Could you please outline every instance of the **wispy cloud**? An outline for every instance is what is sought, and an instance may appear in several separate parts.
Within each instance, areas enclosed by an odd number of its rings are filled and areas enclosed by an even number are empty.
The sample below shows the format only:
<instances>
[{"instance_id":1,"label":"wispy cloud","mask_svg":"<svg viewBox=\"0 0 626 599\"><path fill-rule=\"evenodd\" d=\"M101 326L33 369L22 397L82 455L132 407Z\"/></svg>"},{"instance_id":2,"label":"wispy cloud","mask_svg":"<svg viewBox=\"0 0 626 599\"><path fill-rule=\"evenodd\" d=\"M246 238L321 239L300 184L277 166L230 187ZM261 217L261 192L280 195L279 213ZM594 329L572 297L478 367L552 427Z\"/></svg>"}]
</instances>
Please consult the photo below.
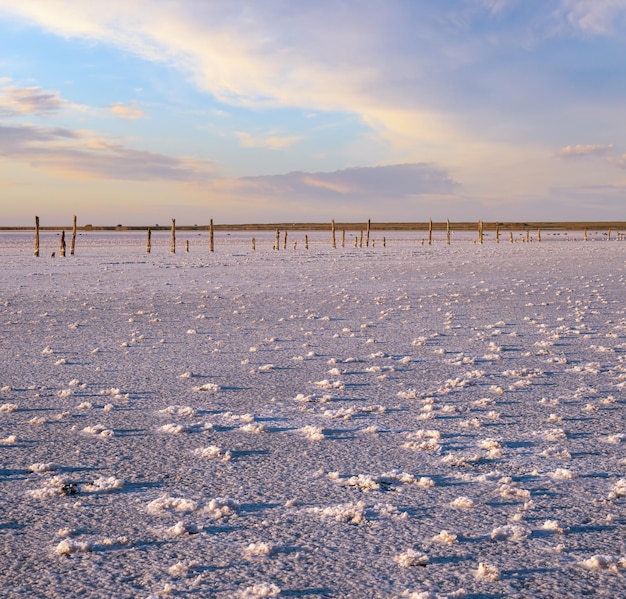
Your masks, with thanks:
<instances>
[{"instance_id":1,"label":"wispy cloud","mask_svg":"<svg viewBox=\"0 0 626 599\"><path fill-rule=\"evenodd\" d=\"M602 35L611 34L615 32L616 25L619 23L623 24L626 19L626 0L561 0L559 8L556 12L557 17L564 18L570 26L587 34Z\"/></svg>"},{"instance_id":2,"label":"wispy cloud","mask_svg":"<svg viewBox=\"0 0 626 599\"><path fill-rule=\"evenodd\" d=\"M44 90L39 87L19 87L12 85L0 87L0 117L9 117L25 115L49 115L57 113L69 107L70 103L61 97L59 93Z\"/></svg>"},{"instance_id":3,"label":"wispy cloud","mask_svg":"<svg viewBox=\"0 0 626 599\"><path fill-rule=\"evenodd\" d=\"M145 111L133 104L116 103L109 105L109 112L114 116L126 120L138 120L146 117Z\"/></svg>"},{"instance_id":4,"label":"wispy cloud","mask_svg":"<svg viewBox=\"0 0 626 599\"><path fill-rule=\"evenodd\" d=\"M246 148L265 148L275 150L279 150L289 148L302 139L300 136L280 136L276 135L258 136L254 136L247 132L239 132L234 133L241 147Z\"/></svg>"},{"instance_id":5,"label":"wispy cloud","mask_svg":"<svg viewBox=\"0 0 626 599\"><path fill-rule=\"evenodd\" d=\"M570 145L562 147L557 153L557 155L563 158L576 158L605 156L612 152L614 147L613 144L604 145L590 144L577 144L575 145Z\"/></svg>"},{"instance_id":6,"label":"wispy cloud","mask_svg":"<svg viewBox=\"0 0 626 599\"><path fill-rule=\"evenodd\" d=\"M400 203L409 198L438 195L447 196L456 192L460 186L453 181L445 170L432 164L400 164L386 166L349 168L331 172L294 172L281 175L242 178L241 181L247 184L248 192L274 193L286 198L299 198L314 202L326 202L335 203L340 199L343 204L355 203L359 205L384 202Z\"/></svg>"},{"instance_id":7,"label":"wispy cloud","mask_svg":"<svg viewBox=\"0 0 626 599\"><path fill-rule=\"evenodd\" d=\"M117 180L140 181L162 180L184 182L196 182L212 178L213 164L189 158L178 158L152 152L132 149L120 144L101 139L88 132L71 130L62 128L48 128L29 125L15 126L0 126L0 157L27 163L34 167L62 176Z\"/></svg>"}]
</instances>

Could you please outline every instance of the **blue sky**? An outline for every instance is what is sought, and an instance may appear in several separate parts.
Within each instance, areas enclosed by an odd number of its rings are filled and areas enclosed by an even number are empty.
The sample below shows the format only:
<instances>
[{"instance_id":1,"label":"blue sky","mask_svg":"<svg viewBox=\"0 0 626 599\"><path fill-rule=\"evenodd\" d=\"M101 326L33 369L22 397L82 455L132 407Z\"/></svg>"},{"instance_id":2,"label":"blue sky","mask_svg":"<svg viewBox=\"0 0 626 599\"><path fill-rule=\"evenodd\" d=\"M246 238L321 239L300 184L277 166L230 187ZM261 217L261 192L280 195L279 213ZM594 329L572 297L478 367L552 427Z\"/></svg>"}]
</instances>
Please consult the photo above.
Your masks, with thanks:
<instances>
[{"instance_id":1,"label":"blue sky","mask_svg":"<svg viewBox=\"0 0 626 599\"><path fill-rule=\"evenodd\" d=\"M225 2L206 0L0 0L0 169L1 225L29 224L35 215L57 225L77 214L80 222L146 224L177 218L178 223L303 221L372 220L624 220L626 185L626 0L266 0Z\"/></svg>"}]
</instances>

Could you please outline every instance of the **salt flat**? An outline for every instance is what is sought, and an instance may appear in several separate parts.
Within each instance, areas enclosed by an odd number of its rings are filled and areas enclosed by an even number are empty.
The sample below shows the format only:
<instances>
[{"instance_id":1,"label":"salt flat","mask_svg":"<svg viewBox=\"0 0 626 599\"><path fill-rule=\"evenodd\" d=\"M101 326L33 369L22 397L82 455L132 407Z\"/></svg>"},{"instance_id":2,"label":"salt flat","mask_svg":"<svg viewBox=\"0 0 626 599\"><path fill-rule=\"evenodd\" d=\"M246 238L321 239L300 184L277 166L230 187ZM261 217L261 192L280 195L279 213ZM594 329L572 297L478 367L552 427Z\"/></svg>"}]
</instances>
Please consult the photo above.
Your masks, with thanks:
<instances>
[{"instance_id":1,"label":"salt flat","mask_svg":"<svg viewBox=\"0 0 626 599\"><path fill-rule=\"evenodd\" d=\"M626 242L594 239L584 243L545 233L543 243L472 243L469 238L423 245L418 234L390 232L384 249L379 231L374 248L331 248L325 233L310 234L311 248L305 251L302 234L290 234L287 250L272 251L273 234L256 234L257 251L250 249L250 234L217 235L214 255L202 235L191 234L188 254L181 234L176 255L169 253L169 236L154 234L152 254L145 254L143 234L81 234L75 255L59 259L56 235L42 237L42 258L33 258L30 233L0 234L0 498L0 585L3 597L340 597L383 598L624 596L626 509Z\"/></svg>"}]
</instances>

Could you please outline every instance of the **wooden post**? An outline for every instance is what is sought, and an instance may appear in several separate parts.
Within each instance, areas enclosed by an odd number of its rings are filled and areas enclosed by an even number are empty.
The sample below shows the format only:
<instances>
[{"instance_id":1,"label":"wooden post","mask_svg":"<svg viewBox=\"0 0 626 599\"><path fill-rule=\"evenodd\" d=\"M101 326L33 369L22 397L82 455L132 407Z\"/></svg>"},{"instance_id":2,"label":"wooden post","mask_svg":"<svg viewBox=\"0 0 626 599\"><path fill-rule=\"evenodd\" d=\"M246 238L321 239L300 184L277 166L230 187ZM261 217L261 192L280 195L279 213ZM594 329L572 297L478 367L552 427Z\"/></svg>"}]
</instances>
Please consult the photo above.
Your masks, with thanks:
<instances>
[{"instance_id":1,"label":"wooden post","mask_svg":"<svg viewBox=\"0 0 626 599\"><path fill-rule=\"evenodd\" d=\"M61 257L65 257L66 249L65 235L65 231L63 230L61 231L60 242L60 255Z\"/></svg>"},{"instance_id":2,"label":"wooden post","mask_svg":"<svg viewBox=\"0 0 626 599\"><path fill-rule=\"evenodd\" d=\"M189 253L189 240L186 240L186 244L185 249L186 249L186 253Z\"/></svg>"},{"instance_id":3,"label":"wooden post","mask_svg":"<svg viewBox=\"0 0 626 599\"><path fill-rule=\"evenodd\" d=\"M40 250L39 227L39 218L37 215L35 218L35 231L34 252L34 256L39 258L40 254Z\"/></svg>"},{"instance_id":4,"label":"wooden post","mask_svg":"<svg viewBox=\"0 0 626 599\"><path fill-rule=\"evenodd\" d=\"M308 238L308 234L305 234L305 249L307 249L308 251L309 247Z\"/></svg>"},{"instance_id":5,"label":"wooden post","mask_svg":"<svg viewBox=\"0 0 626 599\"><path fill-rule=\"evenodd\" d=\"M608 233L608 239L606 240L611 241L611 231L609 228Z\"/></svg>"},{"instance_id":6,"label":"wooden post","mask_svg":"<svg viewBox=\"0 0 626 599\"><path fill-rule=\"evenodd\" d=\"M334 218L331 222L331 226L332 244L332 248L336 248L336 244L335 227L335 223Z\"/></svg>"},{"instance_id":7,"label":"wooden post","mask_svg":"<svg viewBox=\"0 0 626 599\"><path fill-rule=\"evenodd\" d=\"M366 247L369 247L370 235L371 224L371 220L369 218L367 222L366 239Z\"/></svg>"},{"instance_id":8,"label":"wooden post","mask_svg":"<svg viewBox=\"0 0 626 599\"><path fill-rule=\"evenodd\" d=\"M383 236L383 247L386 247L386 237Z\"/></svg>"},{"instance_id":9,"label":"wooden post","mask_svg":"<svg viewBox=\"0 0 626 599\"><path fill-rule=\"evenodd\" d=\"M279 250L280 248L280 232L278 228L276 230L276 235L274 248L275 250Z\"/></svg>"},{"instance_id":10,"label":"wooden post","mask_svg":"<svg viewBox=\"0 0 626 599\"><path fill-rule=\"evenodd\" d=\"M210 252L213 253L214 251L214 234L213 219L210 219L209 229L210 245Z\"/></svg>"},{"instance_id":11,"label":"wooden post","mask_svg":"<svg viewBox=\"0 0 626 599\"><path fill-rule=\"evenodd\" d=\"M286 249L287 245L288 232L286 229L284 233L283 249Z\"/></svg>"},{"instance_id":12,"label":"wooden post","mask_svg":"<svg viewBox=\"0 0 626 599\"><path fill-rule=\"evenodd\" d=\"M433 231L432 223L432 219L429 220L428 233L428 245L432 245L432 229Z\"/></svg>"},{"instance_id":13,"label":"wooden post","mask_svg":"<svg viewBox=\"0 0 626 599\"><path fill-rule=\"evenodd\" d=\"M172 219L171 230L171 239L170 252L174 254L176 251L176 247L175 226L175 219Z\"/></svg>"},{"instance_id":14,"label":"wooden post","mask_svg":"<svg viewBox=\"0 0 626 599\"><path fill-rule=\"evenodd\" d=\"M363 246L363 231L362 228L360 232L359 243L359 247L362 248Z\"/></svg>"},{"instance_id":15,"label":"wooden post","mask_svg":"<svg viewBox=\"0 0 626 599\"><path fill-rule=\"evenodd\" d=\"M447 220L446 233L446 244L449 245L450 245L451 241L451 233L450 222L448 218Z\"/></svg>"},{"instance_id":16,"label":"wooden post","mask_svg":"<svg viewBox=\"0 0 626 599\"><path fill-rule=\"evenodd\" d=\"M481 245L483 242L483 223L482 219L478 221L478 240Z\"/></svg>"},{"instance_id":17,"label":"wooden post","mask_svg":"<svg viewBox=\"0 0 626 599\"><path fill-rule=\"evenodd\" d=\"M541 242L541 233L540 229L538 229L537 234L537 241L540 242Z\"/></svg>"},{"instance_id":18,"label":"wooden post","mask_svg":"<svg viewBox=\"0 0 626 599\"><path fill-rule=\"evenodd\" d=\"M251 247L252 251L255 251L256 247L256 241L254 237L253 236L251 243Z\"/></svg>"},{"instance_id":19,"label":"wooden post","mask_svg":"<svg viewBox=\"0 0 626 599\"><path fill-rule=\"evenodd\" d=\"M77 230L77 218L74 214L73 220L72 236L71 240L70 251L70 255L74 256L75 251L75 245Z\"/></svg>"},{"instance_id":20,"label":"wooden post","mask_svg":"<svg viewBox=\"0 0 626 599\"><path fill-rule=\"evenodd\" d=\"M584 241L587 241L587 229L585 226L584 233Z\"/></svg>"},{"instance_id":21,"label":"wooden post","mask_svg":"<svg viewBox=\"0 0 626 599\"><path fill-rule=\"evenodd\" d=\"M496 243L499 243L499 223L496 223L495 234Z\"/></svg>"},{"instance_id":22,"label":"wooden post","mask_svg":"<svg viewBox=\"0 0 626 599\"><path fill-rule=\"evenodd\" d=\"M358 246L358 236L355 236L354 241L354 247L357 248Z\"/></svg>"},{"instance_id":23,"label":"wooden post","mask_svg":"<svg viewBox=\"0 0 626 599\"><path fill-rule=\"evenodd\" d=\"M526 231L526 242L530 242L530 232L528 228Z\"/></svg>"},{"instance_id":24,"label":"wooden post","mask_svg":"<svg viewBox=\"0 0 626 599\"><path fill-rule=\"evenodd\" d=\"M148 227L147 234L146 249L146 253L149 254L151 253L151 229L149 228Z\"/></svg>"},{"instance_id":25,"label":"wooden post","mask_svg":"<svg viewBox=\"0 0 626 599\"><path fill-rule=\"evenodd\" d=\"M345 229L342 229L341 247L344 248L345 246Z\"/></svg>"},{"instance_id":26,"label":"wooden post","mask_svg":"<svg viewBox=\"0 0 626 599\"><path fill-rule=\"evenodd\" d=\"M514 231L510 230L510 243L513 243L514 242L513 237L513 232Z\"/></svg>"}]
</instances>

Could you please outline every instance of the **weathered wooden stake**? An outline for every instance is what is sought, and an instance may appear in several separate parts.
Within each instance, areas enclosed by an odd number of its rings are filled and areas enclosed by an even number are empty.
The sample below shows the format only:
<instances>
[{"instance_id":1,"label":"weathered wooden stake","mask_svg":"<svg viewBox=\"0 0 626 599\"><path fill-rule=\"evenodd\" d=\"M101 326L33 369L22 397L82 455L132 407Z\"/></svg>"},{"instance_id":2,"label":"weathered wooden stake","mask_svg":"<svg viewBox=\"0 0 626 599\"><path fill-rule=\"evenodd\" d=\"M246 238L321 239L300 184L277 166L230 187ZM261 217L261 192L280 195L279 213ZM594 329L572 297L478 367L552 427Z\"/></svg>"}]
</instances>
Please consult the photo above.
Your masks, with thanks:
<instances>
[{"instance_id":1,"label":"weathered wooden stake","mask_svg":"<svg viewBox=\"0 0 626 599\"><path fill-rule=\"evenodd\" d=\"M75 251L75 245L77 230L77 218L74 214L73 220L72 236L71 240L70 251L70 255L74 256Z\"/></svg>"},{"instance_id":2,"label":"weathered wooden stake","mask_svg":"<svg viewBox=\"0 0 626 599\"><path fill-rule=\"evenodd\" d=\"M514 231L510 230L510 243L513 243L514 241L513 236L513 232Z\"/></svg>"},{"instance_id":3,"label":"weathered wooden stake","mask_svg":"<svg viewBox=\"0 0 626 599\"><path fill-rule=\"evenodd\" d=\"M336 244L335 227L335 223L334 218L331 222L331 226L332 244L332 248L336 248Z\"/></svg>"},{"instance_id":4,"label":"weathered wooden stake","mask_svg":"<svg viewBox=\"0 0 626 599\"><path fill-rule=\"evenodd\" d=\"M447 220L446 233L446 244L449 245L450 245L451 241L451 233L450 222L448 218Z\"/></svg>"},{"instance_id":5,"label":"weathered wooden stake","mask_svg":"<svg viewBox=\"0 0 626 599\"><path fill-rule=\"evenodd\" d=\"M354 247L357 248L358 246L358 236L355 236L354 241Z\"/></svg>"},{"instance_id":6,"label":"weathered wooden stake","mask_svg":"<svg viewBox=\"0 0 626 599\"><path fill-rule=\"evenodd\" d=\"M386 237L383 237L383 247L386 247Z\"/></svg>"},{"instance_id":7,"label":"weathered wooden stake","mask_svg":"<svg viewBox=\"0 0 626 599\"><path fill-rule=\"evenodd\" d=\"M294 241L293 247L294 251L297 249L297 241Z\"/></svg>"},{"instance_id":8,"label":"weathered wooden stake","mask_svg":"<svg viewBox=\"0 0 626 599\"><path fill-rule=\"evenodd\" d=\"M251 248L254 252L256 248L256 241L254 237L253 236L251 243Z\"/></svg>"},{"instance_id":9,"label":"weathered wooden stake","mask_svg":"<svg viewBox=\"0 0 626 599\"><path fill-rule=\"evenodd\" d=\"M287 245L288 231L285 231L284 234L283 249L286 249Z\"/></svg>"},{"instance_id":10,"label":"weathered wooden stake","mask_svg":"<svg viewBox=\"0 0 626 599\"><path fill-rule=\"evenodd\" d=\"M171 230L171 239L170 252L174 254L176 251L176 247L175 226L175 219L172 219Z\"/></svg>"},{"instance_id":11,"label":"weathered wooden stake","mask_svg":"<svg viewBox=\"0 0 626 599\"><path fill-rule=\"evenodd\" d=\"M308 236L309 235L305 234L305 249L309 250Z\"/></svg>"},{"instance_id":12,"label":"weathered wooden stake","mask_svg":"<svg viewBox=\"0 0 626 599\"><path fill-rule=\"evenodd\" d=\"M40 252L39 228L39 218L37 215L35 218L35 231L34 252L34 256L39 258Z\"/></svg>"},{"instance_id":13,"label":"weathered wooden stake","mask_svg":"<svg viewBox=\"0 0 626 599\"><path fill-rule=\"evenodd\" d=\"M148 227L147 234L146 249L146 253L149 254L151 253L151 229L149 228Z\"/></svg>"},{"instance_id":14,"label":"weathered wooden stake","mask_svg":"<svg viewBox=\"0 0 626 599\"><path fill-rule=\"evenodd\" d=\"M186 253L189 253L189 240L186 240L186 248L185 246Z\"/></svg>"},{"instance_id":15,"label":"weathered wooden stake","mask_svg":"<svg viewBox=\"0 0 626 599\"><path fill-rule=\"evenodd\" d=\"M359 247L362 248L363 246L363 231L362 228L360 232L359 243Z\"/></svg>"},{"instance_id":16,"label":"weathered wooden stake","mask_svg":"<svg viewBox=\"0 0 626 599\"><path fill-rule=\"evenodd\" d=\"M213 219L210 219L209 229L210 245L210 252L213 253L214 251L214 234Z\"/></svg>"},{"instance_id":17,"label":"weathered wooden stake","mask_svg":"<svg viewBox=\"0 0 626 599\"><path fill-rule=\"evenodd\" d=\"M587 241L587 228L585 228L584 231L584 241Z\"/></svg>"},{"instance_id":18,"label":"weathered wooden stake","mask_svg":"<svg viewBox=\"0 0 626 599\"><path fill-rule=\"evenodd\" d=\"M369 218L367 222L366 239L366 247L369 247L370 235L371 224L371 220Z\"/></svg>"},{"instance_id":19,"label":"weathered wooden stake","mask_svg":"<svg viewBox=\"0 0 626 599\"><path fill-rule=\"evenodd\" d=\"M341 246L343 249L345 246L345 229L342 229Z\"/></svg>"},{"instance_id":20,"label":"weathered wooden stake","mask_svg":"<svg viewBox=\"0 0 626 599\"><path fill-rule=\"evenodd\" d=\"M478 221L478 240L481 245L483 242L483 223L482 219Z\"/></svg>"},{"instance_id":21,"label":"weathered wooden stake","mask_svg":"<svg viewBox=\"0 0 626 599\"><path fill-rule=\"evenodd\" d=\"M429 220L428 233L428 245L432 245L432 232L433 228L432 223L432 219Z\"/></svg>"},{"instance_id":22,"label":"weathered wooden stake","mask_svg":"<svg viewBox=\"0 0 626 599\"><path fill-rule=\"evenodd\" d=\"M278 228L276 230L276 235L274 248L275 250L279 250L280 248L280 232Z\"/></svg>"},{"instance_id":23,"label":"weathered wooden stake","mask_svg":"<svg viewBox=\"0 0 626 599\"><path fill-rule=\"evenodd\" d=\"M541 242L541 233L540 229L538 229L537 234L537 241L540 242Z\"/></svg>"},{"instance_id":24,"label":"weathered wooden stake","mask_svg":"<svg viewBox=\"0 0 626 599\"><path fill-rule=\"evenodd\" d=\"M530 232L528 228L526 231L526 242L530 242Z\"/></svg>"},{"instance_id":25,"label":"weathered wooden stake","mask_svg":"<svg viewBox=\"0 0 626 599\"><path fill-rule=\"evenodd\" d=\"M499 243L499 223L496 223L495 234L496 243Z\"/></svg>"},{"instance_id":26,"label":"weathered wooden stake","mask_svg":"<svg viewBox=\"0 0 626 599\"><path fill-rule=\"evenodd\" d=\"M60 242L60 255L61 257L65 257L66 252L65 231L63 230L61 231Z\"/></svg>"},{"instance_id":27,"label":"weathered wooden stake","mask_svg":"<svg viewBox=\"0 0 626 599\"><path fill-rule=\"evenodd\" d=\"M611 241L611 231L609 228L608 233L608 239L606 240Z\"/></svg>"}]
</instances>

